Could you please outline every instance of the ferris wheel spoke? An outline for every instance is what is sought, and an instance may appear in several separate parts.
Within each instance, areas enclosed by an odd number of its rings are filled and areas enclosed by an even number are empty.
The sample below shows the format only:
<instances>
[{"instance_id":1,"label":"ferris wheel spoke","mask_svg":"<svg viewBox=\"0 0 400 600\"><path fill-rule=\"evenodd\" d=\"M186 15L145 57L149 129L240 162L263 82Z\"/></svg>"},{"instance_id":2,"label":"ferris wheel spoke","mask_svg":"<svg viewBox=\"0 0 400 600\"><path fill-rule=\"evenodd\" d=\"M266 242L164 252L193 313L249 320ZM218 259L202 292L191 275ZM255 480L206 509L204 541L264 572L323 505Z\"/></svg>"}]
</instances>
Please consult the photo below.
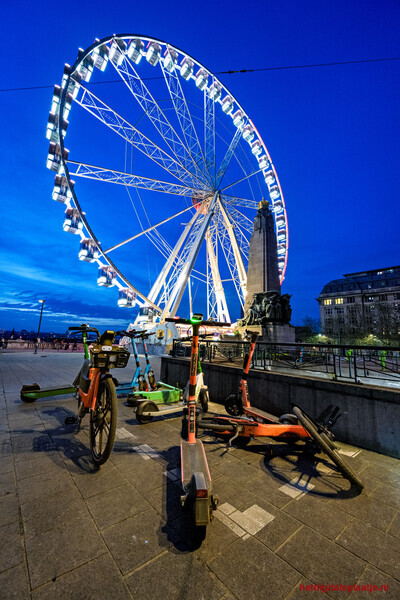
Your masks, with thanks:
<instances>
[{"instance_id":1,"label":"ferris wheel spoke","mask_svg":"<svg viewBox=\"0 0 400 600\"><path fill-rule=\"evenodd\" d=\"M156 229L162 225L170 221L180 215L190 210L193 210L193 207L189 207L169 217L145 230L144 230L137 234L111 247L104 251L105 254L109 254L112 251L138 238L143 235L147 234L152 231Z\"/></svg>"},{"instance_id":2,"label":"ferris wheel spoke","mask_svg":"<svg viewBox=\"0 0 400 600\"><path fill-rule=\"evenodd\" d=\"M176 114L181 127L184 138L189 152L193 160L195 167L196 173L201 179L205 181L205 173L201 170L205 171L205 159L192 118L186 99L176 68L170 69L166 68L165 61L160 61L161 67L170 96L173 103ZM168 51L171 52L171 50L168 46Z\"/></svg>"},{"instance_id":3,"label":"ferris wheel spoke","mask_svg":"<svg viewBox=\"0 0 400 600\"><path fill-rule=\"evenodd\" d=\"M211 98L209 88L204 88L204 127L205 149L205 156L207 171L212 182L215 182L215 108L215 104L213 99Z\"/></svg>"},{"instance_id":4,"label":"ferris wheel spoke","mask_svg":"<svg viewBox=\"0 0 400 600\"><path fill-rule=\"evenodd\" d=\"M136 128L127 121L88 89L81 86L80 92L75 100L81 107L94 116L109 128L124 139L130 144L164 169L169 173L186 184L193 185L200 187L198 181L194 181L192 174L177 161Z\"/></svg>"},{"instance_id":5,"label":"ferris wheel spoke","mask_svg":"<svg viewBox=\"0 0 400 600\"><path fill-rule=\"evenodd\" d=\"M262 169L257 169L259 170L253 171L253 172L238 180L221 189L221 193L230 188L242 182L247 180L261 172L262 172Z\"/></svg>"},{"instance_id":6,"label":"ferris wheel spoke","mask_svg":"<svg viewBox=\"0 0 400 600\"><path fill-rule=\"evenodd\" d=\"M139 76L126 54L120 65L112 64L136 100L168 146L181 164L183 168L190 172L193 180L199 183L203 183L192 169L196 170L196 164L185 145L179 137L169 121L147 87Z\"/></svg>"},{"instance_id":7,"label":"ferris wheel spoke","mask_svg":"<svg viewBox=\"0 0 400 600\"><path fill-rule=\"evenodd\" d=\"M235 226L239 226L251 234L253 230L254 221L246 216L246 215L228 203L224 203L225 208L234 222ZM224 198L222 196L222 201Z\"/></svg>"},{"instance_id":8,"label":"ferris wheel spoke","mask_svg":"<svg viewBox=\"0 0 400 600\"><path fill-rule=\"evenodd\" d=\"M257 209L259 203L260 202L255 200L247 198L244 198L226 195L224 194L222 197L226 204L233 207L234 206L239 206L245 208L253 209Z\"/></svg>"},{"instance_id":9,"label":"ferris wheel spoke","mask_svg":"<svg viewBox=\"0 0 400 600\"><path fill-rule=\"evenodd\" d=\"M231 160L240 141L242 133L242 128L238 128L227 150L223 160L216 176L216 185L218 188L225 174Z\"/></svg>"},{"instance_id":10,"label":"ferris wheel spoke","mask_svg":"<svg viewBox=\"0 0 400 600\"><path fill-rule=\"evenodd\" d=\"M200 200L204 199L205 195L204 191L171 183L127 173L74 161L67 160L68 164L72 165L76 165L75 170L69 169L70 174L76 177L80 177L142 189L167 193L170 194L195 198Z\"/></svg>"}]
</instances>

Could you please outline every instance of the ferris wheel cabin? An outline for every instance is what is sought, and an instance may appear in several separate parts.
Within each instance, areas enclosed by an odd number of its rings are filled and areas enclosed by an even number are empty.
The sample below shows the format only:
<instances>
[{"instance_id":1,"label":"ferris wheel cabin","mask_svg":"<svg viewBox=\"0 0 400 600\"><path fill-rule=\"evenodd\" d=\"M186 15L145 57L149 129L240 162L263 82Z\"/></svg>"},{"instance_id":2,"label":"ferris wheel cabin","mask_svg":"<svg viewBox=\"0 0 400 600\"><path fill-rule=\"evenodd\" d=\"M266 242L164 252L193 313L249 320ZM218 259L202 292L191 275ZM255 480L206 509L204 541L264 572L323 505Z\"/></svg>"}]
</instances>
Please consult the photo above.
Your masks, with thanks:
<instances>
[{"instance_id":1,"label":"ferris wheel cabin","mask_svg":"<svg viewBox=\"0 0 400 600\"><path fill-rule=\"evenodd\" d=\"M99 286L106 287L111 287L115 285L117 276L115 271L109 266L103 266L99 267L98 272L98 277L97 282Z\"/></svg>"},{"instance_id":2,"label":"ferris wheel cabin","mask_svg":"<svg viewBox=\"0 0 400 600\"><path fill-rule=\"evenodd\" d=\"M136 302L136 293L132 292L133 291L128 288L123 288L119 290L118 297L118 306L120 307L124 307L129 308L134 306Z\"/></svg>"},{"instance_id":3,"label":"ferris wheel cabin","mask_svg":"<svg viewBox=\"0 0 400 600\"><path fill-rule=\"evenodd\" d=\"M89 262L93 262L97 259L99 255L99 251L95 243L92 239L88 238L83 238L80 243L79 260Z\"/></svg>"},{"instance_id":4,"label":"ferris wheel cabin","mask_svg":"<svg viewBox=\"0 0 400 600\"><path fill-rule=\"evenodd\" d=\"M129 59L138 65L139 64L142 57L142 52L144 48L144 43L139 39L133 39L131 42L127 51L127 55Z\"/></svg>"},{"instance_id":5,"label":"ferris wheel cabin","mask_svg":"<svg viewBox=\"0 0 400 600\"><path fill-rule=\"evenodd\" d=\"M78 209L74 208L67 208L65 212L65 219L63 225L63 231L70 232L74 234L78 234L83 228L83 223L79 213Z\"/></svg>"},{"instance_id":6,"label":"ferris wheel cabin","mask_svg":"<svg viewBox=\"0 0 400 600\"><path fill-rule=\"evenodd\" d=\"M149 42L146 53L146 59L149 63L150 65L155 66L156 66L159 61L161 53L161 48L159 44L155 42Z\"/></svg>"},{"instance_id":7,"label":"ferris wheel cabin","mask_svg":"<svg viewBox=\"0 0 400 600\"><path fill-rule=\"evenodd\" d=\"M153 323L154 321L154 312L153 308L149 307L140 307L139 312L135 322L135 324L140 325L144 325L148 323Z\"/></svg>"},{"instance_id":8,"label":"ferris wheel cabin","mask_svg":"<svg viewBox=\"0 0 400 600\"><path fill-rule=\"evenodd\" d=\"M46 165L48 169L55 171L57 174L60 170L61 166L61 149L60 145L54 142L50 142ZM67 160L69 152L65 147L63 151L63 156L64 160Z\"/></svg>"},{"instance_id":9,"label":"ferris wheel cabin","mask_svg":"<svg viewBox=\"0 0 400 600\"><path fill-rule=\"evenodd\" d=\"M96 47L93 51L92 56L94 62L94 66L101 71L105 71L105 69L108 63L109 57L109 50L108 45L104 44ZM95 41L96 42L100 41L97 38Z\"/></svg>"},{"instance_id":10,"label":"ferris wheel cabin","mask_svg":"<svg viewBox=\"0 0 400 600\"><path fill-rule=\"evenodd\" d=\"M74 186L75 182L72 180L68 183L67 177L59 175L55 175L55 182L52 195L53 200L66 204L72 197L72 190Z\"/></svg>"}]
</instances>

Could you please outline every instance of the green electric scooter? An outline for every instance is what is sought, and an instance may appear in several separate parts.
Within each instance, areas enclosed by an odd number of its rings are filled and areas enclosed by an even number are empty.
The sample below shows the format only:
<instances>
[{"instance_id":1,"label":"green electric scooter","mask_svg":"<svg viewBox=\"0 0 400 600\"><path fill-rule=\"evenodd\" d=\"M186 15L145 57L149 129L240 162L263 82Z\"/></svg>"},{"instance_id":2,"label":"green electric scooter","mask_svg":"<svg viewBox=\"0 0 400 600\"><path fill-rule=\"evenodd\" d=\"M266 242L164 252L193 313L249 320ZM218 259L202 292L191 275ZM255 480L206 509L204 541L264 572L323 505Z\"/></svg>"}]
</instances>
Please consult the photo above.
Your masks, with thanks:
<instances>
[{"instance_id":1,"label":"green electric scooter","mask_svg":"<svg viewBox=\"0 0 400 600\"><path fill-rule=\"evenodd\" d=\"M23 385L20 391L20 397L23 402L28 403L32 403L39 398L49 397L63 395L75 394L77 390L75 383L65 387L49 388L42 389L38 383L31 384L27 384ZM84 347L84 356L87 360L89 357L87 331L90 325L82 324L81 327L69 327L69 331L82 331L82 339ZM81 328L84 328L83 332Z\"/></svg>"},{"instance_id":2,"label":"green electric scooter","mask_svg":"<svg viewBox=\"0 0 400 600\"><path fill-rule=\"evenodd\" d=\"M129 405L137 406L136 413L136 419L141 424L148 424L155 416L164 416L181 411L185 408L189 394L190 379L184 390L174 387L162 382L158 384L156 390L145 392L137 392L128 398ZM195 400L200 406L203 413L208 413L209 394L208 388L204 383L204 379L200 361L198 358L195 391ZM192 336L183 338L179 341L192 341ZM198 337L204 338L209 334L205 334ZM147 356L147 350L145 347L145 352Z\"/></svg>"}]
</instances>

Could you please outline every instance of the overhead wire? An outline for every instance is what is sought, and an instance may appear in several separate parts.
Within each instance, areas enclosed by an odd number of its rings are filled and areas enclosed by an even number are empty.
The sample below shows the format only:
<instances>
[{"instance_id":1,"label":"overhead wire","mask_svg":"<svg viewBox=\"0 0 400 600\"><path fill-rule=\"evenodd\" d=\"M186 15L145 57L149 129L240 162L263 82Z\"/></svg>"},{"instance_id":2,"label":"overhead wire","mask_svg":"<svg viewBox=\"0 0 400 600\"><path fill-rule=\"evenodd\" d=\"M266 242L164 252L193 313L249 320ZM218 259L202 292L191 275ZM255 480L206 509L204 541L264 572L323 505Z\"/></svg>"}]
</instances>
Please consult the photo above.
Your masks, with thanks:
<instances>
[{"instance_id":1,"label":"overhead wire","mask_svg":"<svg viewBox=\"0 0 400 600\"><path fill-rule=\"evenodd\" d=\"M243 74L260 72L295 69L314 68L332 66L338 66L354 64L361 64L382 62L395 61L400 60L400 57L389 57L387 58L382 58L358 60L346 61L339 61L324 63L320 63L266 67L232 70L220 71L213 73L216 75L222 75ZM7 92L24 91L46 89L50 89L54 88L54 85L41 85L39 86L27 86L11 88L0 88L0 92ZM121 79L117 80L113 80L94 82L89 82L88 85L95 85L115 83L121 83ZM142 78L146 80L163 79L163 77L152 77Z\"/></svg>"}]
</instances>

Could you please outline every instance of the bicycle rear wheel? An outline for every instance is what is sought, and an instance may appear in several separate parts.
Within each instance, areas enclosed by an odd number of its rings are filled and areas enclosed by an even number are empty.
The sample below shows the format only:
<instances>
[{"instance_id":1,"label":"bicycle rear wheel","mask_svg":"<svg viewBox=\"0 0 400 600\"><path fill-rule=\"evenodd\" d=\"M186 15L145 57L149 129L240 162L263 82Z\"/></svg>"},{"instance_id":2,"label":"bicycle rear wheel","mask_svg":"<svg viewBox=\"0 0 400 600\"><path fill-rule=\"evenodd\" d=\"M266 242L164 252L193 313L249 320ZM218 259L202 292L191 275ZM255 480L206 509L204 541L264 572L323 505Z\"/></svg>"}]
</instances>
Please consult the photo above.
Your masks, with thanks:
<instances>
[{"instance_id":1,"label":"bicycle rear wheel","mask_svg":"<svg viewBox=\"0 0 400 600\"><path fill-rule=\"evenodd\" d=\"M99 466L105 463L109 457L114 443L117 421L117 397L114 383L109 377L100 383L96 401L95 410L91 413L90 422L90 443L93 460L95 464Z\"/></svg>"},{"instance_id":2,"label":"bicycle rear wheel","mask_svg":"<svg viewBox=\"0 0 400 600\"><path fill-rule=\"evenodd\" d=\"M303 427L309 434L319 448L332 460L344 477L361 489L363 489L364 485L358 477L357 475L340 455L337 451L334 444L329 439L324 431L307 415L297 406L292 407L294 413Z\"/></svg>"}]
</instances>

